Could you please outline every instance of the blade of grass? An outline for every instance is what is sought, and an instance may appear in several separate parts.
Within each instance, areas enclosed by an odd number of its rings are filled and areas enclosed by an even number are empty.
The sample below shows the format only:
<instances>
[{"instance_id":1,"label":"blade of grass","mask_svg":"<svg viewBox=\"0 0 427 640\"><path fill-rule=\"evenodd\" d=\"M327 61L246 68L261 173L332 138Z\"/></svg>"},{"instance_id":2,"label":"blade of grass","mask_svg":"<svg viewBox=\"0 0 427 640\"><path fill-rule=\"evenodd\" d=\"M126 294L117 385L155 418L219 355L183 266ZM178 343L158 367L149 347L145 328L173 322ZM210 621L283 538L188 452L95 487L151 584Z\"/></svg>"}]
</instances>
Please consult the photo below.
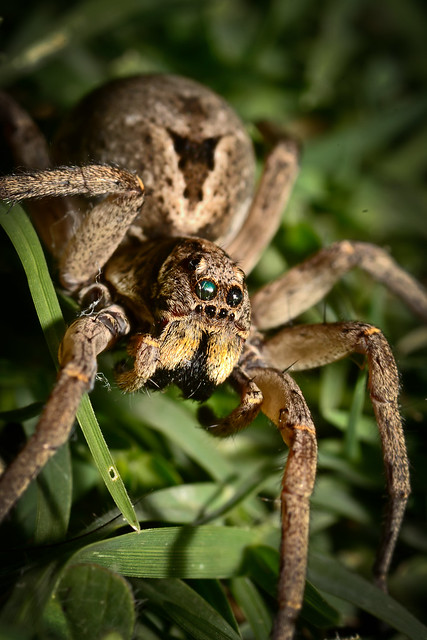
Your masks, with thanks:
<instances>
[{"instance_id":1,"label":"blade of grass","mask_svg":"<svg viewBox=\"0 0 427 640\"><path fill-rule=\"evenodd\" d=\"M15 247L25 271L34 305L52 357L56 366L58 348L65 331L65 325L54 287L50 277L43 251L36 233L31 223L21 207L15 207L9 211L2 205L0 212L0 222ZM134 529L139 530L139 524L134 509L103 437L88 397L84 396L77 417L78 421L87 440L95 462L113 499L125 518Z\"/></svg>"},{"instance_id":2,"label":"blade of grass","mask_svg":"<svg viewBox=\"0 0 427 640\"><path fill-rule=\"evenodd\" d=\"M84 394L77 415L77 419L84 435L96 465L110 494L126 520L133 529L139 532L140 526L133 505L127 493L126 488L120 475L116 465L106 443L94 412L88 395Z\"/></svg>"},{"instance_id":3,"label":"blade of grass","mask_svg":"<svg viewBox=\"0 0 427 640\"><path fill-rule=\"evenodd\" d=\"M31 223L21 207L15 206L9 212L5 206L1 205L0 223L12 242L24 268L33 302L52 358L56 366L58 348L65 331L65 325L54 288L50 277L45 259L38 237Z\"/></svg>"},{"instance_id":4,"label":"blade of grass","mask_svg":"<svg viewBox=\"0 0 427 640\"><path fill-rule=\"evenodd\" d=\"M309 563L308 576L315 584L321 590L351 603L379 618L412 640L425 640L427 636L427 628L399 603L362 577L349 571L333 558L312 553L309 557Z\"/></svg>"},{"instance_id":5,"label":"blade of grass","mask_svg":"<svg viewBox=\"0 0 427 640\"><path fill-rule=\"evenodd\" d=\"M234 527L203 526L199 527L183 526L185 527L161 527L123 535L91 544L78 551L73 557L72 563L94 562L130 577L164 578L171 577L199 579L220 579L239 575L244 571L246 550L250 546L258 544L262 535L259 530Z\"/></svg>"},{"instance_id":6,"label":"blade of grass","mask_svg":"<svg viewBox=\"0 0 427 640\"><path fill-rule=\"evenodd\" d=\"M325 367L321 373L321 381L319 402L322 415L326 420L345 433L347 431L349 423L349 411L338 408L343 398L343 386L345 379L348 374L348 364L345 360ZM359 442L377 443L378 439L374 419L361 413L358 415L357 428L357 437Z\"/></svg>"},{"instance_id":7,"label":"blade of grass","mask_svg":"<svg viewBox=\"0 0 427 640\"><path fill-rule=\"evenodd\" d=\"M239 503L236 499L236 488L238 488L238 481L233 484L222 484L211 482L200 482L179 485L157 490L149 493L136 502L135 507L139 522L159 522L173 524L198 526L205 525L218 516L222 517L236 507ZM95 540L99 539L99 533L103 539L123 527L118 511L115 507L92 522L89 527L83 530L81 534L86 536L87 542L91 541L87 536L93 536ZM243 501L247 499L246 495L241 493L238 498Z\"/></svg>"},{"instance_id":8,"label":"blade of grass","mask_svg":"<svg viewBox=\"0 0 427 640\"><path fill-rule=\"evenodd\" d=\"M360 448L360 443L358 439L358 425L362 416L366 393L367 370L363 370L359 372L357 381L354 390L353 398L349 414L348 423L344 438L344 448L346 456L349 460L356 461L360 458L361 453Z\"/></svg>"},{"instance_id":9,"label":"blade of grass","mask_svg":"<svg viewBox=\"0 0 427 640\"><path fill-rule=\"evenodd\" d=\"M278 550L269 546L259 545L249 549L246 558L246 564L250 578L271 596L277 598L276 588L279 571L280 558ZM326 628L339 625L339 612L327 602L314 585L307 581L306 582L303 607L301 613L301 619L317 627Z\"/></svg>"},{"instance_id":10,"label":"blade of grass","mask_svg":"<svg viewBox=\"0 0 427 640\"><path fill-rule=\"evenodd\" d=\"M204 599L189 586L179 580L142 580L137 583L140 594L159 609L170 619L185 631L185 637L192 638L196 640L239 640L241 636L228 622L225 618Z\"/></svg>"},{"instance_id":11,"label":"blade of grass","mask_svg":"<svg viewBox=\"0 0 427 640\"><path fill-rule=\"evenodd\" d=\"M241 608L252 630L255 640L263 640L268 637L272 627L272 618L258 590L248 576L241 576L233 579L231 585L231 591L238 604Z\"/></svg>"},{"instance_id":12,"label":"blade of grass","mask_svg":"<svg viewBox=\"0 0 427 640\"><path fill-rule=\"evenodd\" d=\"M37 546L62 540L67 533L72 500L72 468L70 450L68 443L59 449L42 470L37 479L37 502L36 523L34 537L34 541Z\"/></svg>"},{"instance_id":13,"label":"blade of grass","mask_svg":"<svg viewBox=\"0 0 427 640\"><path fill-rule=\"evenodd\" d=\"M181 448L216 480L228 480L237 474L235 468L221 452L219 443L215 445L212 437L198 426L196 417L185 407L177 404L165 396L153 395L148 398L142 395L132 397L132 412L152 428L168 437L177 443Z\"/></svg>"},{"instance_id":14,"label":"blade of grass","mask_svg":"<svg viewBox=\"0 0 427 640\"><path fill-rule=\"evenodd\" d=\"M215 580L190 580L187 584L192 590L218 612L229 625L239 634L239 626L235 617L228 593L221 581Z\"/></svg>"}]
</instances>

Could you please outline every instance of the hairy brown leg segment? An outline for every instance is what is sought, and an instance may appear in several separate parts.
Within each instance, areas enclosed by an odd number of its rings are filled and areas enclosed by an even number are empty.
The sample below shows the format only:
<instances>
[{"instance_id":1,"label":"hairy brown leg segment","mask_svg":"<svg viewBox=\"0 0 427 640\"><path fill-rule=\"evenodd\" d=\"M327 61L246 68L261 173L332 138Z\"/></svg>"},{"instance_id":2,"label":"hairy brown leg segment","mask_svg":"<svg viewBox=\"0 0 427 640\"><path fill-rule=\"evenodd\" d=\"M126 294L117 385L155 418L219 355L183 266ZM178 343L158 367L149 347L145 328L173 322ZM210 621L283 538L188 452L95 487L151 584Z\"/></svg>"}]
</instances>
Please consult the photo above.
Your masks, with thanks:
<instances>
[{"instance_id":1,"label":"hairy brown leg segment","mask_svg":"<svg viewBox=\"0 0 427 640\"><path fill-rule=\"evenodd\" d=\"M262 288L251 297L253 323L260 329L270 329L281 325L291 320L323 299L337 281L351 269L358 267L370 274L375 280L382 283L405 303L412 311L423 319L427 321L427 291L406 272L381 248L368 243L341 241L323 249L297 266L291 269L283 276Z\"/></svg>"},{"instance_id":2,"label":"hairy brown leg segment","mask_svg":"<svg viewBox=\"0 0 427 640\"><path fill-rule=\"evenodd\" d=\"M209 428L210 432L216 436L226 436L231 435L245 428L253 421L260 409L274 422L279 429L284 440L290 449L284 473L281 492L282 527L281 544L281 563L278 587L278 597L279 609L273 629L273 640L289 640L293 637L295 622L301 609L305 585L308 545L310 498L314 486L317 461L317 446L315 428L308 408L300 390L295 382L290 376L275 369L248 365L247 372L243 367L239 367L237 377L235 369L233 384L241 394L241 403L231 414Z\"/></svg>"},{"instance_id":3,"label":"hairy brown leg segment","mask_svg":"<svg viewBox=\"0 0 427 640\"><path fill-rule=\"evenodd\" d=\"M61 284L72 292L94 277L118 247L144 202L144 185L138 176L123 169L104 165L89 165L81 167L60 167L49 170L50 160L45 139L28 114L7 95L0 92L0 126L13 154L15 163L28 171L24 173L11 175L0 178L0 199L16 202L26 200L36 228L45 244L59 260ZM91 209L80 223L75 222L82 217L74 213L72 203L66 197L78 195L100 196L109 194Z\"/></svg>"},{"instance_id":4,"label":"hairy brown leg segment","mask_svg":"<svg viewBox=\"0 0 427 640\"><path fill-rule=\"evenodd\" d=\"M159 358L160 344L158 339L148 334L134 334L130 339L127 346L127 353L134 358L134 363L132 369L123 371L116 372L116 381L119 387L127 392L134 392L142 388L154 373L158 363Z\"/></svg>"},{"instance_id":5,"label":"hairy brown leg segment","mask_svg":"<svg viewBox=\"0 0 427 640\"><path fill-rule=\"evenodd\" d=\"M208 428L210 433L215 436L224 437L234 434L248 427L259 413L263 400L263 396L259 388L242 367L235 367L232 375L230 381L241 396L240 404L227 416L219 420L217 424L210 425Z\"/></svg>"},{"instance_id":6,"label":"hairy brown leg segment","mask_svg":"<svg viewBox=\"0 0 427 640\"><path fill-rule=\"evenodd\" d=\"M282 140L273 147L266 159L264 169L256 192L247 216L243 225L235 237L223 247L245 272L249 273L258 261L261 254L272 238L279 225L282 213L290 197L293 185L298 173L298 159L299 153L297 145L293 140Z\"/></svg>"},{"instance_id":7,"label":"hairy brown leg segment","mask_svg":"<svg viewBox=\"0 0 427 640\"><path fill-rule=\"evenodd\" d=\"M76 231L71 237L59 259L60 275L61 283L70 291L74 291L94 277L114 252L128 231L130 225L142 207L144 199L144 187L139 177L120 168L101 165L89 165L81 167L64 167L8 176L0 179L0 199L8 199L12 201L31 200L48 196L63 197L80 194L91 196L110 194L93 207L87 214Z\"/></svg>"},{"instance_id":8,"label":"hairy brown leg segment","mask_svg":"<svg viewBox=\"0 0 427 640\"><path fill-rule=\"evenodd\" d=\"M27 442L24 448L9 466L0 479L0 522L28 486L58 449L68 440L79 404L84 393L91 390L97 370L97 355L112 346L118 338L129 332L129 324L122 308L114 304L97 314L90 316L82 316L69 327L61 344L59 356L60 369L56 383L38 423L35 432Z\"/></svg>"},{"instance_id":9,"label":"hairy brown leg segment","mask_svg":"<svg viewBox=\"0 0 427 640\"><path fill-rule=\"evenodd\" d=\"M281 563L278 588L279 610L275 622L272 636L274 640L292 640L295 622L301 608L305 585L309 527L309 502L314 486L317 462L317 445L315 429L309 410L298 386L290 376L272 368L258 368L251 371L254 381L263 394L262 410L276 425L289 448L289 452L283 477L281 493L282 525L281 548Z\"/></svg>"},{"instance_id":10,"label":"hairy brown leg segment","mask_svg":"<svg viewBox=\"0 0 427 640\"><path fill-rule=\"evenodd\" d=\"M389 498L386 519L383 528L382 540L374 569L376 583L386 591L386 580L410 490L409 467L401 418L398 405L399 383L398 371L389 344L379 329L368 324L357 322L308 325L285 328L272 337L262 349L267 361L280 368L290 367L294 370L303 370L323 365L345 357L353 353L360 353L366 356L369 370L369 391L381 439Z\"/></svg>"}]
</instances>

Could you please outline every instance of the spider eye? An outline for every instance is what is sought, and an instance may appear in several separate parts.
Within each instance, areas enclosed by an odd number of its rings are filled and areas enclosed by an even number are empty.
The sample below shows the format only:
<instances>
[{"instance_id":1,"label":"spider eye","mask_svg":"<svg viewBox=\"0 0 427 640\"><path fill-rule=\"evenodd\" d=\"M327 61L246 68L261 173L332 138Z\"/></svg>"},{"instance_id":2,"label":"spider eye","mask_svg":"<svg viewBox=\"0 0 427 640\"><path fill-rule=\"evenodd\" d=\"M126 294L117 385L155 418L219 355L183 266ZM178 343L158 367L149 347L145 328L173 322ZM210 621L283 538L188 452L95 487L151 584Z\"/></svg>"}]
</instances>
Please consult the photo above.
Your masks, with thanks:
<instances>
[{"instance_id":1,"label":"spider eye","mask_svg":"<svg viewBox=\"0 0 427 640\"><path fill-rule=\"evenodd\" d=\"M198 256L196 256L194 257L187 260L189 261L186 261L186 265L187 269L191 271L195 271L201 260L202 259Z\"/></svg>"},{"instance_id":2,"label":"spider eye","mask_svg":"<svg viewBox=\"0 0 427 640\"><path fill-rule=\"evenodd\" d=\"M233 286L228 292L226 300L228 305L233 308L239 306L243 299L243 293L241 289L237 286Z\"/></svg>"},{"instance_id":3,"label":"spider eye","mask_svg":"<svg viewBox=\"0 0 427 640\"><path fill-rule=\"evenodd\" d=\"M195 291L197 296L204 301L209 301L215 298L217 294L217 286L212 280L204 279L199 281L196 285Z\"/></svg>"}]
</instances>

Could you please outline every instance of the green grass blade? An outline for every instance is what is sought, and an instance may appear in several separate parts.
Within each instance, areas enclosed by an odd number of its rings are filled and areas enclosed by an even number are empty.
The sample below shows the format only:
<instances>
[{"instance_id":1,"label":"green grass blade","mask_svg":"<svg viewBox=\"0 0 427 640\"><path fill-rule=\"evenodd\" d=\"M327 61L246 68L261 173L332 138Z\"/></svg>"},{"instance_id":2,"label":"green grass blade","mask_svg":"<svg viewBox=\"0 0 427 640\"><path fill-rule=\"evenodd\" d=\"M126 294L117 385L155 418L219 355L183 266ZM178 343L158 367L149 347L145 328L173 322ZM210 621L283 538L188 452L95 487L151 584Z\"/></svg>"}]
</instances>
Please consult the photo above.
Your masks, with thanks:
<instances>
[{"instance_id":1,"label":"green grass blade","mask_svg":"<svg viewBox=\"0 0 427 640\"><path fill-rule=\"evenodd\" d=\"M26 274L33 302L53 360L57 365L57 353L60 342L65 331L65 325L54 287L50 277L43 251L36 233L29 219L20 207L15 207L9 211L2 205L0 218L0 222L14 245ZM95 461L108 489L121 512L132 527L138 530L139 524L131 502L103 437L88 397L84 396L77 417Z\"/></svg>"},{"instance_id":2,"label":"green grass blade","mask_svg":"<svg viewBox=\"0 0 427 640\"><path fill-rule=\"evenodd\" d=\"M244 571L247 548L260 542L261 534L255 529L250 530L237 527L224 527L210 526L194 527L186 526L149 529L90 544L74 555L72 562L95 562L107 568L111 568L126 576L150 578L165 578L170 577L198 579L221 579L239 575Z\"/></svg>"},{"instance_id":3,"label":"green grass blade","mask_svg":"<svg viewBox=\"0 0 427 640\"><path fill-rule=\"evenodd\" d=\"M65 324L53 285L48 270L44 254L37 235L30 221L20 206L16 206L9 210L1 204L1 210L0 223L9 237L17 252L25 272L33 302L52 358L57 365L57 354L59 346L65 331Z\"/></svg>"},{"instance_id":4,"label":"green grass blade","mask_svg":"<svg viewBox=\"0 0 427 640\"><path fill-rule=\"evenodd\" d=\"M355 385L352 403L350 409L347 430L346 428L344 439L344 446L346 457L350 460L356 461L361 457L360 444L358 438L358 425L363 415L363 409L366 396L366 386L368 374L367 369L360 371Z\"/></svg>"},{"instance_id":5,"label":"green grass blade","mask_svg":"<svg viewBox=\"0 0 427 640\"><path fill-rule=\"evenodd\" d=\"M427 636L427 628L399 603L379 589L374 585L360 576L349 571L334 559L316 554L310 554L309 563L308 578L321 590L349 602L379 618L412 640L425 640Z\"/></svg>"},{"instance_id":6,"label":"green grass blade","mask_svg":"<svg viewBox=\"0 0 427 640\"><path fill-rule=\"evenodd\" d=\"M277 596L277 583L279 572L280 557L278 551L269 546L261 545L249 549L247 556L247 567L249 575L252 581L260 586L264 590L274 598ZM314 585L307 581L305 589L303 607L301 613L301 619L319 628L325 628L336 626L339 622L339 612L325 600Z\"/></svg>"},{"instance_id":7,"label":"green grass blade","mask_svg":"<svg viewBox=\"0 0 427 640\"><path fill-rule=\"evenodd\" d=\"M231 590L233 595L244 614L252 630L255 640L263 640L269 636L272 626L272 618L258 590L248 576L241 576L233 579L231 585Z\"/></svg>"},{"instance_id":8,"label":"green grass blade","mask_svg":"<svg viewBox=\"0 0 427 640\"><path fill-rule=\"evenodd\" d=\"M72 501L72 468L70 450L68 443L59 448L42 470L37 479L37 501L36 524L34 535L34 544L41 545L62 540L67 533Z\"/></svg>"},{"instance_id":9,"label":"green grass blade","mask_svg":"<svg viewBox=\"0 0 427 640\"><path fill-rule=\"evenodd\" d=\"M149 581L138 581L138 588L142 595L162 611L165 616L174 622L185 631L185 637L197 640L239 640L241 636L216 609L189 586L179 580L151 580Z\"/></svg>"},{"instance_id":10,"label":"green grass blade","mask_svg":"<svg viewBox=\"0 0 427 640\"><path fill-rule=\"evenodd\" d=\"M223 481L235 476L235 469L221 452L219 444L215 445L212 437L199 426L196 417L188 411L187 407L178 404L165 396L155 395L148 397L141 395L136 395L132 399L132 412L152 428L170 438L215 479ZM171 423L175 428L170 428Z\"/></svg>"},{"instance_id":11,"label":"green grass blade","mask_svg":"<svg viewBox=\"0 0 427 640\"><path fill-rule=\"evenodd\" d=\"M96 465L113 499L127 521L137 532L140 528L136 514L116 465L106 443L87 394L85 394L82 399L77 415L77 419L84 435Z\"/></svg>"},{"instance_id":12,"label":"green grass blade","mask_svg":"<svg viewBox=\"0 0 427 640\"><path fill-rule=\"evenodd\" d=\"M215 609L230 626L239 634L239 627L234 614L231 600L228 593L221 581L217 580L193 580L189 582L189 586L211 606Z\"/></svg>"}]
</instances>

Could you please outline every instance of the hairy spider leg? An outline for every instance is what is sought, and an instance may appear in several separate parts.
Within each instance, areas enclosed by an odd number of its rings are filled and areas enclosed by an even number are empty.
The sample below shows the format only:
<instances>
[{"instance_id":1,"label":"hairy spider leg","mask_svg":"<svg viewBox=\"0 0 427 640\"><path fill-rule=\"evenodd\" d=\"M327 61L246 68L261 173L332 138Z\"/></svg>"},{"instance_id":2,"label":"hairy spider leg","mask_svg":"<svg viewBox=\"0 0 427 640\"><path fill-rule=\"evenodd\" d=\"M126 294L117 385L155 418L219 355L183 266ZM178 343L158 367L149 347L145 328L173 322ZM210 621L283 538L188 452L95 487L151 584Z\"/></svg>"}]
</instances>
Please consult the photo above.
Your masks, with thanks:
<instances>
[{"instance_id":1,"label":"hairy spider leg","mask_svg":"<svg viewBox=\"0 0 427 640\"><path fill-rule=\"evenodd\" d=\"M378 246L367 243L347 241L341 241L321 250L277 279L258 290L251 298L253 322L258 329L265 330L280 326L291 320L323 299L333 286L342 276L353 268L358 267L371 275L373 279L383 284L398 297L417 315L427 321L427 292L420 284L397 264L389 254Z\"/></svg>"},{"instance_id":2,"label":"hairy spider leg","mask_svg":"<svg viewBox=\"0 0 427 640\"><path fill-rule=\"evenodd\" d=\"M292 370L304 370L330 363L355 353L363 354L367 358L369 373L369 391L381 439L388 494L389 495L386 518L383 524L383 534L374 569L375 580L382 589L386 591L386 581L410 490L409 468L403 428L398 404L399 384L399 376L391 348L380 330L371 325L359 322L345 322L343 323L319 324L288 327L282 330L269 340L263 348L263 353L267 361L280 368L292 366Z\"/></svg>"},{"instance_id":3,"label":"hairy spider leg","mask_svg":"<svg viewBox=\"0 0 427 640\"><path fill-rule=\"evenodd\" d=\"M111 306L92 316L82 316L69 327L61 344L59 356L60 369L56 383L37 424L35 433L31 436L20 453L10 464L0 478L0 522L28 486L58 449L68 440L82 396L92 389L97 369L97 355L109 348L122 336L126 335L130 328L124 309L115 304Z\"/></svg>"}]
</instances>

